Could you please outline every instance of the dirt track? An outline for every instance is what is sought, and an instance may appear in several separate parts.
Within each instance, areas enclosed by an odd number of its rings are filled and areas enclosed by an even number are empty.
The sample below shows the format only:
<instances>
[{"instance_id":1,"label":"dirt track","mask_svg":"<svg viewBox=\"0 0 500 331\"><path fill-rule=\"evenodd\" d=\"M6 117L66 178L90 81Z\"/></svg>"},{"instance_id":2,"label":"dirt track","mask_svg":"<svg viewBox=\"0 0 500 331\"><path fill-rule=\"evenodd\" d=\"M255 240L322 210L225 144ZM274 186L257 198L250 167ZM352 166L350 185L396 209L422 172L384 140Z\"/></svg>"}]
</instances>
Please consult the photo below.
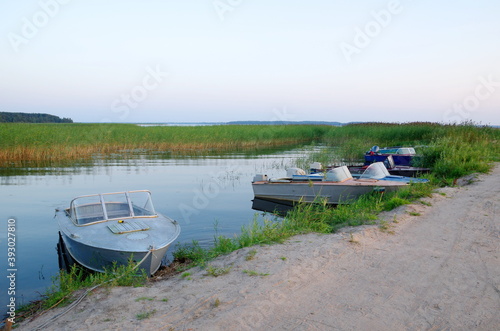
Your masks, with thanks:
<instances>
[{"instance_id":1,"label":"dirt track","mask_svg":"<svg viewBox=\"0 0 500 331\"><path fill-rule=\"evenodd\" d=\"M61 317L46 328L56 330L87 330L106 329L129 330L483 330L500 330L500 167L498 164L490 175L480 175L475 182L467 186L443 189L426 200L431 206L420 203L401 207L382 216L390 227L383 232L377 225L348 229L333 235L304 235L292 238L286 244L243 249L210 263L217 267L231 267L230 273L217 277L206 275L206 270L194 269L189 277L178 276L154 283L151 287L99 289L87 297L74 309ZM57 309L19 326L23 330L32 330L62 310ZM137 314L151 312L151 317L138 321ZM249 250L257 250L253 259L248 260ZM411 216L410 211L421 215Z\"/></svg>"}]
</instances>

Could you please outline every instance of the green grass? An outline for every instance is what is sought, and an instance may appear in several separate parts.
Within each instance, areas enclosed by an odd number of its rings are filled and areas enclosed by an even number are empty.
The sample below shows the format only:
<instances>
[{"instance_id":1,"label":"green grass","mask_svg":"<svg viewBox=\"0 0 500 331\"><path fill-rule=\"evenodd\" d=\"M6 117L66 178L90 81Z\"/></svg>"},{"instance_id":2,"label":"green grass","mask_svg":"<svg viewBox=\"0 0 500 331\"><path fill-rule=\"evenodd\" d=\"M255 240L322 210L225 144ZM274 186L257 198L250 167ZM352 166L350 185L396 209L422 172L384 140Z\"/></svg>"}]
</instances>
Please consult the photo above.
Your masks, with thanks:
<instances>
[{"instance_id":1,"label":"green grass","mask_svg":"<svg viewBox=\"0 0 500 331\"><path fill-rule=\"evenodd\" d=\"M260 273L256 271L252 270L248 270L246 269L242 271L244 273L250 276L267 276L270 274L268 273Z\"/></svg>"},{"instance_id":2,"label":"green grass","mask_svg":"<svg viewBox=\"0 0 500 331\"><path fill-rule=\"evenodd\" d=\"M211 265L209 265L206 269L208 275L215 277L218 277L225 274L229 273L231 271L231 267L215 267Z\"/></svg>"},{"instance_id":3,"label":"green grass","mask_svg":"<svg viewBox=\"0 0 500 331\"><path fill-rule=\"evenodd\" d=\"M154 298L150 297L140 297L134 300L137 302L142 301L154 301Z\"/></svg>"},{"instance_id":4,"label":"green grass","mask_svg":"<svg viewBox=\"0 0 500 331\"><path fill-rule=\"evenodd\" d=\"M149 318L156 313L156 310L153 310L145 312L136 314L137 321L138 320L143 320Z\"/></svg>"},{"instance_id":5,"label":"green grass","mask_svg":"<svg viewBox=\"0 0 500 331\"><path fill-rule=\"evenodd\" d=\"M411 203L409 200L398 197L394 197L385 203L384 208L385 211L389 211L403 205Z\"/></svg>"},{"instance_id":6,"label":"green grass","mask_svg":"<svg viewBox=\"0 0 500 331\"><path fill-rule=\"evenodd\" d=\"M191 279L190 275L191 277L191 273L189 272L185 272L181 274L181 278L187 279L189 280Z\"/></svg>"}]
</instances>

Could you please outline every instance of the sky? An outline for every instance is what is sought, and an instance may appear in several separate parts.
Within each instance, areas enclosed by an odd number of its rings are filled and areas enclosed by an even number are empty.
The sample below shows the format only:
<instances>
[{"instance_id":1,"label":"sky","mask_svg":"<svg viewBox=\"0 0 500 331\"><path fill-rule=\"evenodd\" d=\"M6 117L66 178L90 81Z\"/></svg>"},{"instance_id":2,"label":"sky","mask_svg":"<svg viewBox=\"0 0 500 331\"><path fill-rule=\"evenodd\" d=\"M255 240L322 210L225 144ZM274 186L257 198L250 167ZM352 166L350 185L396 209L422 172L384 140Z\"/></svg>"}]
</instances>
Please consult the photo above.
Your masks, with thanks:
<instances>
[{"instance_id":1,"label":"sky","mask_svg":"<svg viewBox=\"0 0 500 331\"><path fill-rule=\"evenodd\" d=\"M2 0L0 4L0 111L42 113L72 118L76 122L222 122L244 120L273 121L373 121L396 122L426 121L448 123L472 122L500 126L500 1L496 0L419 0L309 0L176 0L84 0Z\"/></svg>"}]
</instances>

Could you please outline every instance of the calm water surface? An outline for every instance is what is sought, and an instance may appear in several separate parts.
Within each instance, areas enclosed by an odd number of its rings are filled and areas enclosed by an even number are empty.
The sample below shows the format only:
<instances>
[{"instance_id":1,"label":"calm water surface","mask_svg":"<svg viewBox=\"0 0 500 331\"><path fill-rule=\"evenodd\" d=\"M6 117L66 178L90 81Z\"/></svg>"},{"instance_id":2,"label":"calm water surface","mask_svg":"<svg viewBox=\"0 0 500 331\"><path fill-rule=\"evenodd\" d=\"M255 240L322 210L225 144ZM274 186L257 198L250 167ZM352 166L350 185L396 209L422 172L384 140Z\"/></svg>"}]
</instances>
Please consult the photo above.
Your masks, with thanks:
<instances>
[{"instance_id":1,"label":"calm water surface","mask_svg":"<svg viewBox=\"0 0 500 331\"><path fill-rule=\"evenodd\" d=\"M251 186L251 180L256 173L263 173L273 176L284 176L286 167L295 166L295 160L306 156L309 148L279 151L266 155L239 155L204 157L164 158L153 159L149 156L138 156L131 160L98 160L91 166L77 166L62 168L39 168L25 169L22 174L8 173L6 168L0 175L0 253L1 263L0 278L1 304L4 308L9 299L7 292L9 285L7 277L7 220L13 217L16 221L16 301L19 306L37 298L52 284L52 277L58 273L58 261L56 247L58 239L58 227L54 216L56 208L67 208L73 197L89 194L144 189L151 190L156 211L179 221L182 231L176 243L189 243L196 239L202 246L211 246L215 234L229 236L240 233L241 226L249 224L259 212L252 209L253 192ZM170 253L176 249L175 245L170 248ZM168 253L166 259L172 259Z\"/></svg>"}]
</instances>

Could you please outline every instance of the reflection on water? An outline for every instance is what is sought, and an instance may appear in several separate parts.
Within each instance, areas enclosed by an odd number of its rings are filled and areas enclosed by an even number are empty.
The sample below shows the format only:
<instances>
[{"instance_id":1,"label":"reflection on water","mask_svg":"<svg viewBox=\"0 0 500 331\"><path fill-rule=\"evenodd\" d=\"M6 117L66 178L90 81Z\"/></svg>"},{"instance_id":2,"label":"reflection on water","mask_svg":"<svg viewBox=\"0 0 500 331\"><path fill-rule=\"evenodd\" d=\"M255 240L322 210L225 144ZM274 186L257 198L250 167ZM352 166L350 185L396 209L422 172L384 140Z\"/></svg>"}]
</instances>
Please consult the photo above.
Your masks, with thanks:
<instances>
[{"instance_id":1,"label":"reflection on water","mask_svg":"<svg viewBox=\"0 0 500 331\"><path fill-rule=\"evenodd\" d=\"M18 305L37 298L51 285L53 276L57 274L59 266L56 245L58 238L58 226L54 218L55 208L67 208L74 197L89 194L145 189L151 190L156 211L178 221L182 228L177 243L188 243L195 240L205 247L213 243L215 233L229 237L239 234L242 226L250 223L257 212L252 207L253 194L251 182L255 173L265 173L271 176L281 176L287 167L295 166L296 160L308 154L309 148L289 150L275 150L266 154L245 153L228 155L182 156L165 153L130 155L126 158L96 158L91 162L84 162L63 167L27 167L20 169L0 169L0 192L2 207L0 211L0 250L7 253L6 234L7 220L12 217L16 219L17 298ZM0 287L7 288L5 258L0 273ZM2 295L0 305L6 304L7 297ZM174 244L169 250L170 254L176 248Z\"/></svg>"},{"instance_id":2,"label":"reflection on water","mask_svg":"<svg viewBox=\"0 0 500 331\"><path fill-rule=\"evenodd\" d=\"M64 242L60 233L59 231L58 236L58 241L56 247L57 254L58 260L58 265L59 269L63 270L69 273L71 269L72 265L76 264L76 262L69 253Z\"/></svg>"},{"instance_id":3,"label":"reflection on water","mask_svg":"<svg viewBox=\"0 0 500 331\"><path fill-rule=\"evenodd\" d=\"M275 214L281 216L285 216L289 211L293 209L295 203L291 202L287 203L284 201L279 201L268 199L253 198L252 203L252 209L269 213Z\"/></svg>"}]
</instances>

